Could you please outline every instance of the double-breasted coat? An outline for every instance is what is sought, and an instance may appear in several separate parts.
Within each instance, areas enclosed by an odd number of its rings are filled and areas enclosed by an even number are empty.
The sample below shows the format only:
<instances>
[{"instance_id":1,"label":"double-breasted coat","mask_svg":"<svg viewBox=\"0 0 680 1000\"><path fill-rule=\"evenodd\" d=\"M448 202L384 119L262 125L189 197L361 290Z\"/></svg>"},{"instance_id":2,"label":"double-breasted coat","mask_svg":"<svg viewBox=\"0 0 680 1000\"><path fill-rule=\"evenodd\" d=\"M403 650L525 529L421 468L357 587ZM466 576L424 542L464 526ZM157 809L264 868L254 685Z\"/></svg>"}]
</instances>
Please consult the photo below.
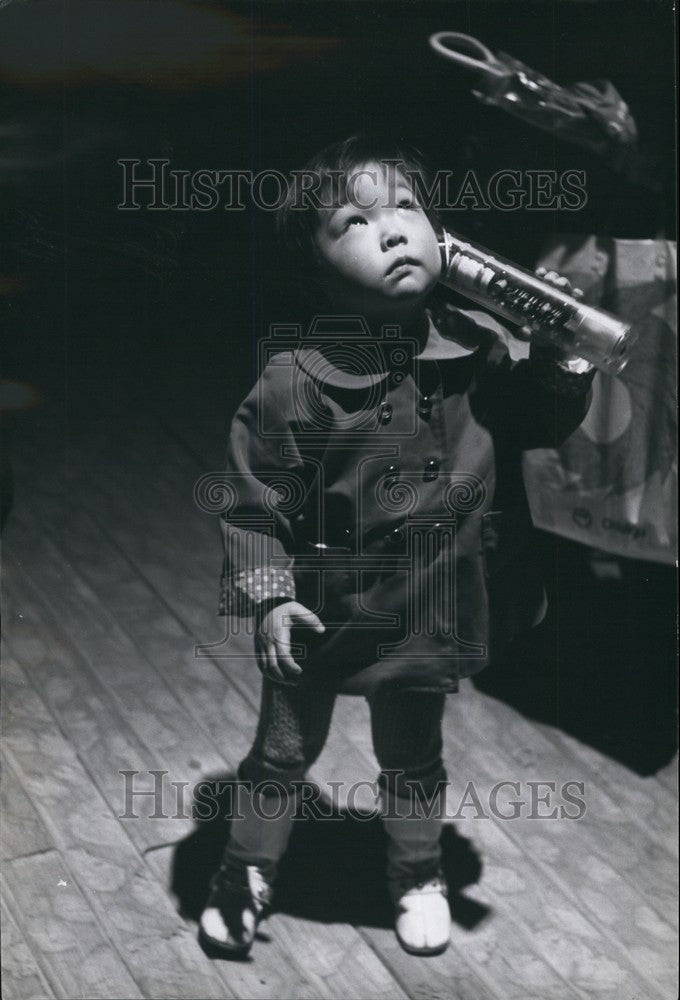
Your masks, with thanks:
<instances>
[{"instance_id":1,"label":"double-breasted coat","mask_svg":"<svg viewBox=\"0 0 680 1000\"><path fill-rule=\"evenodd\" d=\"M322 636L301 627L293 628L294 656L303 668L301 684L369 696L385 683L416 689L455 691L459 678L476 672L517 632L541 621L547 605L521 471L522 450L559 445L579 424L587 412L591 376L567 372L550 349L532 349L528 359L511 359L507 332L486 313L449 308L435 316L429 312L423 333L410 340L387 328L375 340L357 319L322 324L297 345L272 345L260 379L235 416L230 433L225 484L227 500L221 519L225 554L220 613L250 615L278 600L295 599L317 614L326 627Z\"/></svg>"}]
</instances>

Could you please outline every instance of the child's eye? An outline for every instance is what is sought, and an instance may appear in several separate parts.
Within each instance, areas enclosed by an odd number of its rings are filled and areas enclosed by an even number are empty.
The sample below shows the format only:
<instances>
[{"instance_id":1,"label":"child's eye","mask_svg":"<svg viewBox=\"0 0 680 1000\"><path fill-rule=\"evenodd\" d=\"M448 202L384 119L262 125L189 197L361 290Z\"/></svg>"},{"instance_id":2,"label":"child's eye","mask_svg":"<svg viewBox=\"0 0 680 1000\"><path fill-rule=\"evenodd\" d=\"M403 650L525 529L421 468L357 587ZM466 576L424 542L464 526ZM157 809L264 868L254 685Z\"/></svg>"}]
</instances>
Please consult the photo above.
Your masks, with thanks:
<instances>
[{"instance_id":1,"label":"child's eye","mask_svg":"<svg viewBox=\"0 0 680 1000\"><path fill-rule=\"evenodd\" d=\"M344 229L346 230L353 226L362 225L365 223L365 219L361 216L356 215L351 217L347 219L344 225Z\"/></svg>"},{"instance_id":2,"label":"child's eye","mask_svg":"<svg viewBox=\"0 0 680 1000\"><path fill-rule=\"evenodd\" d=\"M417 210L419 207L417 203L413 199L409 198L402 198L398 203L398 207L400 208Z\"/></svg>"}]
</instances>

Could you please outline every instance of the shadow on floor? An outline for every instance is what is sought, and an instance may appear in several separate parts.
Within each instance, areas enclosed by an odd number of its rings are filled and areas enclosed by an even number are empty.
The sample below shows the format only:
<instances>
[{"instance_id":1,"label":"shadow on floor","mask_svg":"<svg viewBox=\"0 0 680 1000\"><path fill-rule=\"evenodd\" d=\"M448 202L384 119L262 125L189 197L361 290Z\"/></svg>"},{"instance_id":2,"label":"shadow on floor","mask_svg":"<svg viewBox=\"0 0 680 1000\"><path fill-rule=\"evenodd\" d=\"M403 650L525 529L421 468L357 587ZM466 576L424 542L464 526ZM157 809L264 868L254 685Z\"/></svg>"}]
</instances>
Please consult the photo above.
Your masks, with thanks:
<instances>
[{"instance_id":1,"label":"shadow on floor","mask_svg":"<svg viewBox=\"0 0 680 1000\"><path fill-rule=\"evenodd\" d=\"M323 923L340 922L363 926L390 927L394 919L385 881L385 835L377 815L359 819L346 812L332 810L329 802L320 797L319 804L326 817L309 816L296 821L288 850L280 867L274 902L275 911ZM220 815L198 823L195 830L177 846L173 857L171 889L178 900L181 914L188 919L197 920L207 900L209 880L219 864L229 831L229 805L234 774L205 780L224 782L225 793L219 797ZM450 906L454 922L467 930L477 926L490 912L489 908L464 896L462 889L479 881L482 871L482 862L469 840L460 836L451 824L446 824L442 835L443 869L448 881Z\"/></svg>"},{"instance_id":2,"label":"shadow on floor","mask_svg":"<svg viewBox=\"0 0 680 1000\"><path fill-rule=\"evenodd\" d=\"M653 774L670 762L677 748L676 607L676 583L674 567L607 556L555 536L543 536L548 565L554 569L546 574L551 608L543 625L518 638L502 659L474 678L476 688L509 704L527 717L559 728L642 775Z\"/></svg>"}]
</instances>

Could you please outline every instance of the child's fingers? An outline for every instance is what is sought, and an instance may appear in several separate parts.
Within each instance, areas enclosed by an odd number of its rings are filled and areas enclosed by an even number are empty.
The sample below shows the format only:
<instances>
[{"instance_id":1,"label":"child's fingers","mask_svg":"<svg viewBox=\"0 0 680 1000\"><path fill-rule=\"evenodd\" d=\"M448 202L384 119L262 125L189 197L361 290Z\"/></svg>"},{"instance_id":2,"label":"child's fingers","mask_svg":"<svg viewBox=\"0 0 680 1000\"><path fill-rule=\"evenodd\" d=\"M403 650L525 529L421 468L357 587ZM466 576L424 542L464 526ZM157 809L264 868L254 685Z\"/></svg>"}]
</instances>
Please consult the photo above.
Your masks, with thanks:
<instances>
[{"instance_id":1,"label":"child's fingers","mask_svg":"<svg viewBox=\"0 0 680 1000\"><path fill-rule=\"evenodd\" d=\"M302 669L294 660L290 652L290 643L282 637L276 637L275 642L278 666L284 674L289 674L298 675L302 673Z\"/></svg>"},{"instance_id":2,"label":"child's fingers","mask_svg":"<svg viewBox=\"0 0 680 1000\"><path fill-rule=\"evenodd\" d=\"M272 644L268 647L267 652L268 674L272 679L282 682L284 682L286 678L279 664L278 659L276 646Z\"/></svg>"},{"instance_id":3,"label":"child's fingers","mask_svg":"<svg viewBox=\"0 0 680 1000\"><path fill-rule=\"evenodd\" d=\"M310 627L315 631L322 634L325 630L325 627L317 616L312 612L306 609L296 612L291 617L295 618L301 624Z\"/></svg>"},{"instance_id":4,"label":"child's fingers","mask_svg":"<svg viewBox=\"0 0 680 1000\"><path fill-rule=\"evenodd\" d=\"M261 673L264 673L267 665L266 650L261 641L256 637L255 644L255 654L257 666Z\"/></svg>"},{"instance_id":5,"label":"child's fingers","mask_svg":"<svg viewBox=\"0 0 680 1000\"><path fill-rule=\"evenodd\" d=\"M262 673L269 678L281 682L285 681L278 664L276 648L272 642L259 647L258 654L258 665Z\"/></svg>"}]
</instances>

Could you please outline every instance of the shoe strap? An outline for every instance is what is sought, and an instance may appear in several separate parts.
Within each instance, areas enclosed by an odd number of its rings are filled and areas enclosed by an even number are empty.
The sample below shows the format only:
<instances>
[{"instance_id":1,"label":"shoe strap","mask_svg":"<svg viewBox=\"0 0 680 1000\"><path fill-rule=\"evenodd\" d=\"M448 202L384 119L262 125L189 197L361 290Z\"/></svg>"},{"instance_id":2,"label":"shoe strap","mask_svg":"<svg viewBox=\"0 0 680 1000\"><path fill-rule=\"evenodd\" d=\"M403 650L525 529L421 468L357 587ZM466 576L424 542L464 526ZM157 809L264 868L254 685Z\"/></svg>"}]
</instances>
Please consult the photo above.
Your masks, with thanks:
<instances>
[{"instance_id":1,"label":"shoe strap","mask_svg":"<svg viewBox=\"0 0 680 1000\"><path fill-rule=\"evenodd\" d=\"M394 898L398 899L415 890L422 894L440 894L444 896L448 896L447 886L443 877L439 875L435 875L425 879L416 877L394 880L390 882L390 889Z\"/></svg>"},{"instance_id":2,"label":"shoe strap","mask_svg":"<svg viewBox=\"0 0 680 1000\"><path fill-rule=\"evenodd\" d=\"M271 903L273 890L256 866L248 866L243 868L230 864L223 863L212 878L210 886L212 892L217 895L227 893L231 895L236 894L253 901L263 907Z\"/></svg>"}]
</instances>

